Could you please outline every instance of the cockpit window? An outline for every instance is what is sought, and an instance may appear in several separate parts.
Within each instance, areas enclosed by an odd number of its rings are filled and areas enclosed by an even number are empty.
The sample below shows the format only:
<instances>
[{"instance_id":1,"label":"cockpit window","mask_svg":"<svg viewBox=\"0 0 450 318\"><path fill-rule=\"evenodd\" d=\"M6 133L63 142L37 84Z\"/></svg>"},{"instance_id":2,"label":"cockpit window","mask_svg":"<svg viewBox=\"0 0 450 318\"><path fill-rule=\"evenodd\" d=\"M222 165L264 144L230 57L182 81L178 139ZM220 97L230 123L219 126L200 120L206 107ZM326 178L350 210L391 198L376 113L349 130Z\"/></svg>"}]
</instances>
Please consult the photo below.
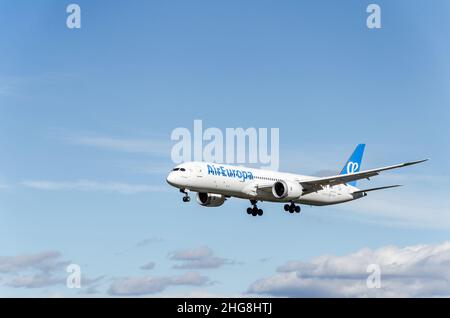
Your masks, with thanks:
<instances>
[{"instance_id":1,"label":"cockpit window","mask_svg":"<svg viewBox=\"0 0 450 318\"><path fill-rule=\"evenodd\" d=\"M175 168L171 171L176 171L180 170L180 168Z\"/></svg>"},{"instance_id":2,"label":"cockpit window","mask_svg":"<svg viewBox=\"0 0 450 318\"><path fill-rule=\"evenodd\" d=\"M180 171L184 171L183 172L187 170L184 168L180 168Z\"/></svg>"}]
</instances>

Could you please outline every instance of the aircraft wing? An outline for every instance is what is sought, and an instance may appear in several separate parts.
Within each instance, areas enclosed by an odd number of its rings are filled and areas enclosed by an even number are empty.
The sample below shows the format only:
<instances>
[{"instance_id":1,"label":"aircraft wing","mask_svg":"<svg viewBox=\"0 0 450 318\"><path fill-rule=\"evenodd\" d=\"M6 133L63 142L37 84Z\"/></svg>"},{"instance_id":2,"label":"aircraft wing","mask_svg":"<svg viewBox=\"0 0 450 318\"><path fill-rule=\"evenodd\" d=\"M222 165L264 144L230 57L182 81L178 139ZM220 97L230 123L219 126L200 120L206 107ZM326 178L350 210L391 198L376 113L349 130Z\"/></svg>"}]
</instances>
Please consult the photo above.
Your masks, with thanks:
<instances>
[{"instance_id":1,"label":"aircraft wing","mask_svg":"<svg viewBox=\"0 0 450 318\"><path fill-rule=\"evenodd\" d=\"M251 182L244 190L244 192L251 196L264 195L270 194L272 193L272 189L273 183L263 183L263 184L256 182Z\"/></svg>"},{"instance_id":2,"label":"aircraft wing","mask_svg":"<svg viewBox=\"0 0 450 318\"><path fill-rule=\"evenodd\" d=\"M334 176L311 179L303 181L300 181L300 183L305 190L310 191L316 191L321 189L325 186L332 186L362 179L367 179L371 177L379 175L380 172L388 170L395 169L421 163L429 159L410 162L379 168L362 171L360 172Z\"/></svg>"}]
</instances>

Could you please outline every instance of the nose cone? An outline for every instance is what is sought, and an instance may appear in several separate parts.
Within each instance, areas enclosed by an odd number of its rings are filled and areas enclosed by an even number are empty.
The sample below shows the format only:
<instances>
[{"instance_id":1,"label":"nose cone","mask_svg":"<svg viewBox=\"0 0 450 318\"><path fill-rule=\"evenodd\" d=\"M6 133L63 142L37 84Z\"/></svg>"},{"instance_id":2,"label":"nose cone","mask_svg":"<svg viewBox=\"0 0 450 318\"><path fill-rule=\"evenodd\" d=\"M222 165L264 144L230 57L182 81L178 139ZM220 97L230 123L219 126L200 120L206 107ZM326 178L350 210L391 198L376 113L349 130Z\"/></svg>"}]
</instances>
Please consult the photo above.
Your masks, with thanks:
<instances>
[{"instance_id":1,"label":"nose cone","mask_svg":"<svg viewBox=\"0 0 450 318\"><path fill-rule=\"evenodd\" d=\"M173 186L176 186L175 177L173 173L172 172L170 173L169 174L166 179L167 183Z\"/></svg>"}]
</instances>

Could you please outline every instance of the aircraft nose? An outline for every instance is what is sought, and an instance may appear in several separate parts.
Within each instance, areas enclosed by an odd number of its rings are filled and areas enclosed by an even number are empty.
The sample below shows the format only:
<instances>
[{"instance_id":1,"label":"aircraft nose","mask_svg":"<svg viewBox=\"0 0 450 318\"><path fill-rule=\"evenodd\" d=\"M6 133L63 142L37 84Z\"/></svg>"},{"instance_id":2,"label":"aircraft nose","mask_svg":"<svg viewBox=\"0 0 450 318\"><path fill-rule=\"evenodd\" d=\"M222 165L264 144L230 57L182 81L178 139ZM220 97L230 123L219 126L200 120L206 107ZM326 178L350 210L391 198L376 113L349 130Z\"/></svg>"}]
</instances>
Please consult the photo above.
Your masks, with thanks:
<instances>
[{"instance_id":1,"label":"aircraft nose","mask_svg":"<svg viewBox=\"0 0 450 318\"><path fill-rule=\"evenodd\" d=\"M173 173L172 172L170 173L169 174L166 179L167 183L171 184L169 185L175 186L175 177Z\"/></svg>"}]
</instances>

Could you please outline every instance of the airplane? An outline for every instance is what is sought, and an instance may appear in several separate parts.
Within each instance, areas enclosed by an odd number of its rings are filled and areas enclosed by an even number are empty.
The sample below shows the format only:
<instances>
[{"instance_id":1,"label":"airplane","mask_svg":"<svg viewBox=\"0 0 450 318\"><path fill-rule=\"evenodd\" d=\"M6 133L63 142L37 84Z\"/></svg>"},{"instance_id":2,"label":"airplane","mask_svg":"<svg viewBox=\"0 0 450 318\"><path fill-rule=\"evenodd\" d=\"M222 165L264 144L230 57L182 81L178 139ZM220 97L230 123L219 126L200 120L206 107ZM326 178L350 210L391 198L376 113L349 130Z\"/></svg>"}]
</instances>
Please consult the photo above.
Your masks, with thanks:
<instances>
[{"instance_id":1,"label":"airplane","mask_svg":"<svg viewBox=\"0 0 450 318\"><path fill-rule=\"evenodd\" d=\"M366 197L368 192L397 187L401 185L391 185L366 189L360 189L356 187L357 180L366 179L379 175L383 171L390 170L413 165L427 161L427 159L403 163L379 168L360 171L365 144L358 144L339 174L325 177L317 177L259 169L246 168L246 167L204 162L188 162L177 165L167 176L166 181L172 186L177 188L184 194L183 201L190 202L189 191L197 192L196 200L202 207L219 207L228 199L232 197L250 200L251 207L247 208L247 214L254 216L263 216L263 210L257 207L257 202L278 202L285 203L284 210L290 213L301 213L300 204L314 206L321 206L338 204Z\"/></svg>"}]
</instances>

